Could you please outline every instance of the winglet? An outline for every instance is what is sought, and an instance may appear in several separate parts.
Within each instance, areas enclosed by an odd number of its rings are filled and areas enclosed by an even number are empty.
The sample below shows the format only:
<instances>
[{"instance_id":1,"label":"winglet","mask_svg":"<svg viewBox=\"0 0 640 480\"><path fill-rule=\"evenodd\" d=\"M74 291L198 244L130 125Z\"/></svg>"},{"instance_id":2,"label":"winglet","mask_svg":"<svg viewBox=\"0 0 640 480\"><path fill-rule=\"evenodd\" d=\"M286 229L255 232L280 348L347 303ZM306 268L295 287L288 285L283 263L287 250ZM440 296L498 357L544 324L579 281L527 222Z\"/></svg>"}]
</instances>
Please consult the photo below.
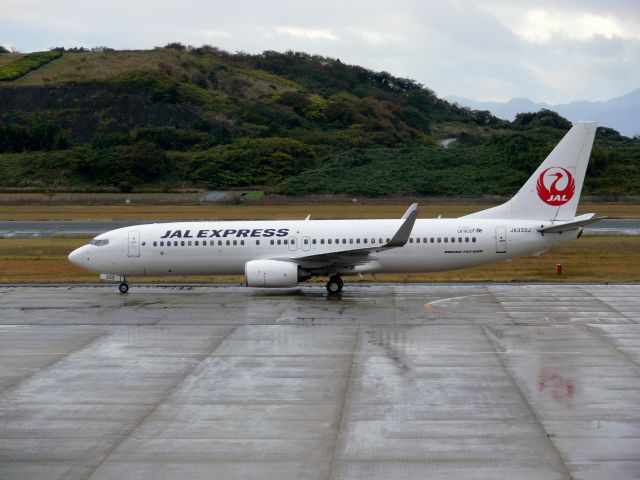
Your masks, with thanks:
<instances>
[{"instance_id":1,"label":"winglet","mask_svg":"<svg viewBox=\"0 0 640 480\"><path fill-rule=\"evenodd\" d=\"M405 245L409 238L418 214L418 204L415 203L410 206L402 217L403 222L402 224L393 237L383 248L390 248L401 247Z\"/></svg>"}]
</instances>

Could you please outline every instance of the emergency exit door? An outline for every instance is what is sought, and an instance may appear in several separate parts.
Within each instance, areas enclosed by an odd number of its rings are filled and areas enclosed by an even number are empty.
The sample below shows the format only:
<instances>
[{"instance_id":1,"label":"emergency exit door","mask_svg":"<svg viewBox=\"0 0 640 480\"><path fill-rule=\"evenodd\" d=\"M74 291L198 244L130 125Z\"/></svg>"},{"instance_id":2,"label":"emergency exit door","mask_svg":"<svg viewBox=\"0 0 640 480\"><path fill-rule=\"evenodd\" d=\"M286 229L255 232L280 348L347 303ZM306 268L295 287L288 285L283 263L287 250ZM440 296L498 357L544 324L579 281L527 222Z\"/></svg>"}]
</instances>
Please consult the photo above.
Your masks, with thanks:
<instances>
[{"instance_id":1,"label":"emergency exit door","mask_svg":"<svg viewBox=\"0 0 640 480\"><path fill-rule=\"evenodd\" d=\"M507 251L506 231L506 227L496 227L496 253L506 253Z\"/></svg>"}]
</instances>

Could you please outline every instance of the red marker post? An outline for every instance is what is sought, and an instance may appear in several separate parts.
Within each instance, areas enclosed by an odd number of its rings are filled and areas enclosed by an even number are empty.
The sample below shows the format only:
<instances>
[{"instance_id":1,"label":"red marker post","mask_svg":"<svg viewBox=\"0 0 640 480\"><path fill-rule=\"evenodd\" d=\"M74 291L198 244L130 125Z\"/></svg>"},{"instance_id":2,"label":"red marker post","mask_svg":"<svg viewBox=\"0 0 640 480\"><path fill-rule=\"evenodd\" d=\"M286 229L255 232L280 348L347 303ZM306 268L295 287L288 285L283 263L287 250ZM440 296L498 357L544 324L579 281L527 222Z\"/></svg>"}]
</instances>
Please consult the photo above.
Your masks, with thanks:
<instances>
[{"instance_id":1,"label":"red marker post","mask_svg":"<svg viewBox=\"0 0 640 480\"><path fill-rule=\"evenodd\" d=\"M556 266L556 271L558 276L561 276L562 274L562 264L558 263Z\"/></svg>"}]
</instances>

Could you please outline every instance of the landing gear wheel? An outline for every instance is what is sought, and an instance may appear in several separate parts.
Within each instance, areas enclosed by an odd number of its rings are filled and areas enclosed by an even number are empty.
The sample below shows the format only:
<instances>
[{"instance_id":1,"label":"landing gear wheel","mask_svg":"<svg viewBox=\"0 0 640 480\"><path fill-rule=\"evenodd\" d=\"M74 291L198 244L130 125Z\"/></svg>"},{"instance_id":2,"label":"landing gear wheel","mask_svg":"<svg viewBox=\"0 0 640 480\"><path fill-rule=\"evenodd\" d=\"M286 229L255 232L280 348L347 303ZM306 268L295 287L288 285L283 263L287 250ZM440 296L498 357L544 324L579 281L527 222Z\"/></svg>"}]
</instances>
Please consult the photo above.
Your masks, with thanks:
<instances>
[{"instance_id":1,"label":"landing gear wheel","mask_svg":"<svg viewBox=\"0 0 640 480\"><path fill-rule=\"evenodd\" d=\"M335 275L330 277L330 278L326 285L326 288L329 294L336 294L341 292L343 288L344 284L343 280L339 276Z\"/></svg>"},{"instance_id":2,"label":"landing gear wheel","mask_svg":"<svg viewBox=\"0 0 640 480\"><path fill-rule=\"evenodd\" d=\"M120 293L125 294L128 292L129 288L129 287L128 283L124 282L122 282L121 284L120 282L119 289Z\"/></svg>"}]
</instances>

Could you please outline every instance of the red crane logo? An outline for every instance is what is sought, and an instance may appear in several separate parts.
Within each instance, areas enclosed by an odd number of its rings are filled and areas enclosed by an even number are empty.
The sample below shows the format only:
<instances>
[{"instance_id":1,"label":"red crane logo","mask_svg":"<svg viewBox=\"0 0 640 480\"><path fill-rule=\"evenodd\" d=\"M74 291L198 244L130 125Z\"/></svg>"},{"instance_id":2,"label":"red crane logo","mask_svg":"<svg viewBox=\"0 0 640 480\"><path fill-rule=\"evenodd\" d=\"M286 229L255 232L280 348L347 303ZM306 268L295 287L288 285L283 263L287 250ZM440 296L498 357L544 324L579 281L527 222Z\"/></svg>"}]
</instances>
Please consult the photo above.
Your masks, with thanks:
<instances>
[{"instance_id":1,"label":"red crane logo","mask_svg":"<svg viewBox=\"0 0 640 480\"><path fill-rule=\"evenodd\" d=\"M541 200L552 206L560 206L565 204L570 201L574 194L575 190L575 182L571 173L563 167L551 167L544 170L540 175L537 182L537 192Z\"/></svg>"}]
</instances>

